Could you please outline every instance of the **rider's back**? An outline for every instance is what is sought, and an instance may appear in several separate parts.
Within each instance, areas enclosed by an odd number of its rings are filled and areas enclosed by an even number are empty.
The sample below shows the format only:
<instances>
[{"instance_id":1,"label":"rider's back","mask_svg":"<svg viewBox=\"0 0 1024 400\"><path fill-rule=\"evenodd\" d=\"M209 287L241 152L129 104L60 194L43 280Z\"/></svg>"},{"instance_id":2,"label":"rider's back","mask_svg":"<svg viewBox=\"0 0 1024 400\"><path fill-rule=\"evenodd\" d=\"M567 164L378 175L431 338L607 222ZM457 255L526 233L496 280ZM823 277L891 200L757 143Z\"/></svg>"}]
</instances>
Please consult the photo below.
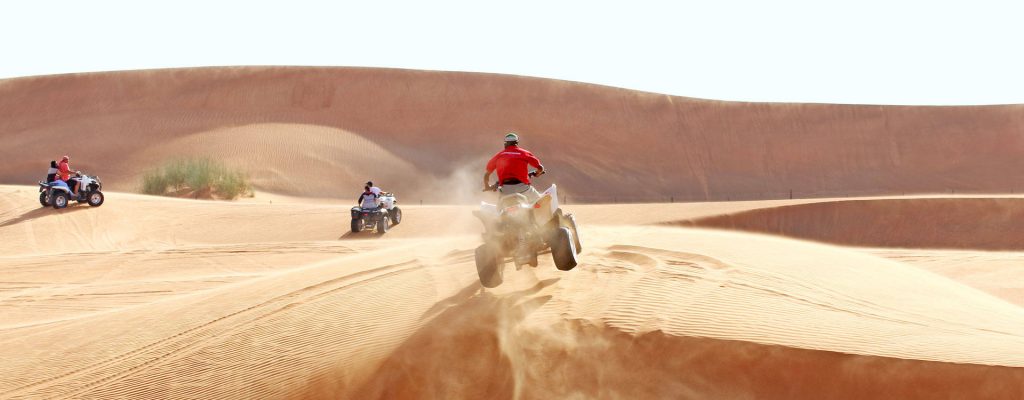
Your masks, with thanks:
<instances>
[{"instance_id":1,"label":"rider's back","mask_svg":"<svg viewBox=\"0 0 1024 400\"><path fill-rule=\"evenodd\" d=\"M532 153L527 150L517 146L507 146L502 150L495 154L489 162L487 166L488 171L493 170L497 172L499 182L504 183L510 179L514 179L521 183L526 184L530 183L528 167L532 166L536 168L540 166L540 162Z\"/></svg>"},{"instance_id":2,"label":"rider's back","mask_svg":"<svg viewBox=\"0 0 1024 400\"><path fill-rule=\"evenodd\" d=\"M50 166L47 172L46 181L47 183L51 183L55 181L57 176L58 171L58 167L57 163L54 159L50 164Z\"/></svg>"},{"instance_id":3,"label":"rider's back","mask_svg":"<svg viewBox=\"0 0 1024 400\"><path fill-rule=\"evenodd\" d=\"M377 208L378 204L378 195L373 193L364 193L361 198L361 202L360 207L365 208Z\"/></svg>"}]
</instances>

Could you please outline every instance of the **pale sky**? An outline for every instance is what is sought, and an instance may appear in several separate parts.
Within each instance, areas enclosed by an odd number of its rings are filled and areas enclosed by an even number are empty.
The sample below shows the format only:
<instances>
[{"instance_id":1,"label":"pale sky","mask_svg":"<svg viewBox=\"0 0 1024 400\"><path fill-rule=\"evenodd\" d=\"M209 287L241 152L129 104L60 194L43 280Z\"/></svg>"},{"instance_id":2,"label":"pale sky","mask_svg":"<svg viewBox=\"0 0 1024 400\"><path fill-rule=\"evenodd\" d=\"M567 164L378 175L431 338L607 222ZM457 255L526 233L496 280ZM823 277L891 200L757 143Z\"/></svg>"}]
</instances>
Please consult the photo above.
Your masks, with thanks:
<instances>
[{"instance_id":1,"label":"pale sky","mask_svg":"<svg viewBox=\"0 0 1024 400\"><path fill-rule=\"evenodd\" d=\"M725 100L889 104L971 104L1024 103L1024 3L1009 1L718 1L431 1L66 1L24 0L0 3L0 78L75 72L225 65L363 66L504 73L580 81L675 95Z\"/></svg>"}]
</instances>

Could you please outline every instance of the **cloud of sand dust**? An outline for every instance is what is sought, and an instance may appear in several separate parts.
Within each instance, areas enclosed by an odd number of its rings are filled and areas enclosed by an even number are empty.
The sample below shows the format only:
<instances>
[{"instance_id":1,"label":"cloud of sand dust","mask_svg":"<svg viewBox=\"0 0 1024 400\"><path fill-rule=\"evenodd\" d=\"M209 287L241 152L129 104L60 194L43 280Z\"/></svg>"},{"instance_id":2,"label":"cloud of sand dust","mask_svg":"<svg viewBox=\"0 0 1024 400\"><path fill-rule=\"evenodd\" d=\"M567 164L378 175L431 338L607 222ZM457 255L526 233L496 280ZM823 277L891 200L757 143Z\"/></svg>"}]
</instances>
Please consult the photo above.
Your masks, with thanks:
<instances>
[{"instance_id":1,"label":"cloud of sand dust","mask_svg":"<svg viewBox=\"0 0 1024 400\"><path fill-rule=\"evenodd\" d=\"M482 201L493 203L497 201L498 195L493 192L483 192L483 183L482 179L488 158L481 158L458 165L448 174L428 184L424 197L432 203L466 205L475 205ZM543 191L555 181L549 179L542 183L534 182L537 191ZM497 179L496 173L490 176L490 183L495 183Z\"/></svg>"},{"instance_id":2,"label":"cloud of sand dust","mask_svg":"<svg viewBox=\"0 0 1024 400\"><path fill-rule=\"evenodd\" d=\"M457 166L448 174L428 183L421 190L425 201L429 203L440 204L471 205L479 204L480 200L492 202L496 201L496 194L482 192L482 178L487 159L481 159L472 162L468 162ZM492 181L497 178L492 175Z\"/></svg>"}]
</instances>

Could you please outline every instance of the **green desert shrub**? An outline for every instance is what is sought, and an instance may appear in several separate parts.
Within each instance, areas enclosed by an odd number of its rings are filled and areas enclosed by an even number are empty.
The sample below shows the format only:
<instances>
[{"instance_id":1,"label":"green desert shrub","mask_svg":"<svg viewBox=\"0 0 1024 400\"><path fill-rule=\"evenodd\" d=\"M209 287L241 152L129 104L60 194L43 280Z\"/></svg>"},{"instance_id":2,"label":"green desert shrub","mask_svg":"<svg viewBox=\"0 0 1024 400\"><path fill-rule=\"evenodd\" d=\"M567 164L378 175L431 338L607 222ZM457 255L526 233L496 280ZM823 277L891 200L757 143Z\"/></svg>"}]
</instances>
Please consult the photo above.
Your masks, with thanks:
<instances>
[{"instance_id":1,"label":"green desert shrub","mask_svg":"<svg viewBox=\"0 0 1024 400\"><path fill-rule=\"evenodd\" d=\"M145 173L143 177L143 183L142 192L148 194L159 194L161 195L165 193L168 186L167 177L158 170L154 170Z\"/></svg>"},{"instance_id":2,"label":"green desert shrub","mask_svg":"<svg viewBox=\"0 0 1024 400\"><path fill-rule=\"evenodd\" d=\"M217 161L207 158L172 159L161 167L144 174L142 188L143 193L156 195L179 194L184 191L195 193L208 193L213 197L228 199L232 199L251 192L251 187L246 176L240 171L232 169Z\"/></svg>"},{"instance_id":3,"label":"green desert shrub","mask_svg":"<svg viewBox=\"0 0 1024 400\"><path fill-rule=\"evenodd\" d=\"M239 196L250 192L250 186L246 178L241 172L235 171L229 171L225 170L219 179L215 180L213 187L214 192L225 198L233 199Z\"/></svg>"}]
</instances>

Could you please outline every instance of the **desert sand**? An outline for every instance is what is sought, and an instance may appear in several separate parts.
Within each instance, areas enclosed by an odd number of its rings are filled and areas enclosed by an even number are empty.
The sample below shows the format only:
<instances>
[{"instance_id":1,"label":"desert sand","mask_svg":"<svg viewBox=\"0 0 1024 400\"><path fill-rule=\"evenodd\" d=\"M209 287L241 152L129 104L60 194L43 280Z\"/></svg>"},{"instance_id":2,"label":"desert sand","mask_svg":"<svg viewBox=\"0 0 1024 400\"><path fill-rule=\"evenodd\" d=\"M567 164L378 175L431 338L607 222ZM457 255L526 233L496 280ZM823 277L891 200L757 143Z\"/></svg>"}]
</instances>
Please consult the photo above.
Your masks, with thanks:
<instances>
[{"instance_id":1,"label":"desert sand","mask_svg":"<svg viewBox=\"0 0 1024 400\"><path fill-rule=\"evenodd\" d=\"M1024 196L1013 195L1013 175L997 172L1018 167L1020 106L961 107L901 107L730 103L659 95L575 83L495 75L338 68L213 68L54 76L0 81L0 340L0 398L359 398L522 398L807 398L1024 398L1024 221ZM552 170L538 184L558 183L579 221L584 250L576 270L557 271L546 253L537 268L507 269L505 284L486 290L478 284L472 251L481 241L472 205L493 195L478 192L479 168L504 129L516 129ZM250 170L256 196L227 202L135 195L141 171L182 155L207 155ZM71 151L74 167L101 175L108 197L102 207L40 208L33 182L41 178L47 161ZM404 220L382 237L348 233L348 209L369 177L398 194Z\"/></svg>"}]
</instances>

